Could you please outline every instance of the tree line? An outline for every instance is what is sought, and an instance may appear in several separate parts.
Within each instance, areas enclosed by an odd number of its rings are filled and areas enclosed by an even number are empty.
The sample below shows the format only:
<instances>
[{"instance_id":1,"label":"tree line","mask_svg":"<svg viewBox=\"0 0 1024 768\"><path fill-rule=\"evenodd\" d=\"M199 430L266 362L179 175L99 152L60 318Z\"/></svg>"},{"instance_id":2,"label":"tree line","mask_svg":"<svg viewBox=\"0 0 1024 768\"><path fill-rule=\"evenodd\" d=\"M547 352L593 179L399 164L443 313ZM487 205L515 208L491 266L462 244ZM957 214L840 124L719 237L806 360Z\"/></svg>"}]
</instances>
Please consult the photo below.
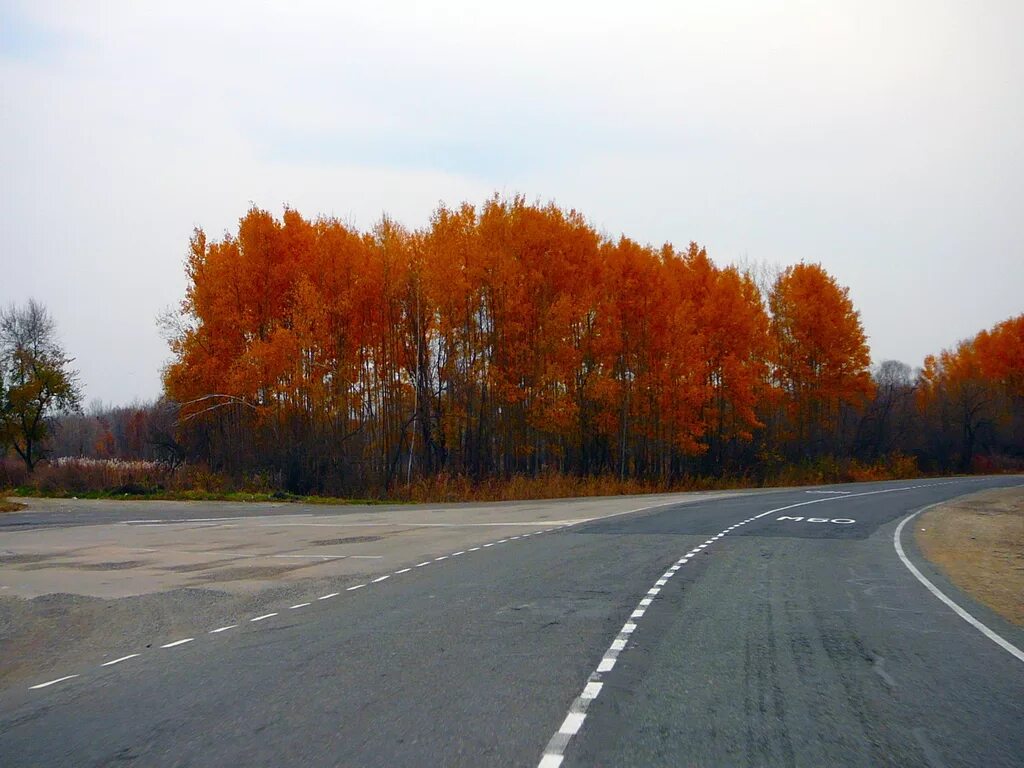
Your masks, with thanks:
<instances>
[{"instance_id":1,"label":"tree line","mask_svg":"<svg viewBox=\"0 0 1024 768\"><path fill-rule=\"evenodd\" d=\"M936 415L926 390L943 403L957 395L938 380L959 375L945 355L926 365L920 382L901 365L887 362L872 376L864 329L847 291L818 264L798 264L759 282L751 270L716 266L697 243L683 250L602 235L577 211L496 196L480 206L438 207L426 228L410 231L387 217L364 233L329 217L308 220L289 208L280 219L254 207L241 219L237 232L217 240L195 231L187 260L188 290L170 340L174 358L164 375L167 396L180 405L180 435L188 453L231 475L263 472L291 491L365 492L447 472L477 479L551 473L618 476L671 484L692 476L744 476L763 481L784 466L827 458L877 460L906 452L932 469L970 466L975 448L945 443L951 417ZM1019 441L1003 439L995 421L979 415L973 443L1019 452ZM1003 405L1019 415L1020 402L986 369L980 389L1006 391Z\"/></svg>"},{"instance_id":2,"label":"tree line","mask_svg":"<svg viewBox=\"0 0 1024 768\"><path fill-rule=\"evenodd\" d=\"M187 461L242 485L251 482L295 492L384 495L414 481L454 475L475 481L556 475L634 480L669 488L699 477L761 482L804 476L792 468L817 468L822 477L836 477L839 464L902 473L1019 467L1024 460L1024 314L926 359L920 370L889 360L873 369L861 321L847 291L817 263L781 269L718 267L695 242L683 250L601 235L579 212L495 196L479 206L439 207L426 227L409 231L387 217L364 233L327 216L310 220L287 208L280 219L254 207L240 221L237 231L214 240L195 230L185 264L189 287L179 310L163 318L173 356L164 373L165 396L153 404L80 410L81 392L46 311L35 302L0 315L0 437L32 468L44 455L157 460L172 469Z\"/></svg>"}]
</instances>

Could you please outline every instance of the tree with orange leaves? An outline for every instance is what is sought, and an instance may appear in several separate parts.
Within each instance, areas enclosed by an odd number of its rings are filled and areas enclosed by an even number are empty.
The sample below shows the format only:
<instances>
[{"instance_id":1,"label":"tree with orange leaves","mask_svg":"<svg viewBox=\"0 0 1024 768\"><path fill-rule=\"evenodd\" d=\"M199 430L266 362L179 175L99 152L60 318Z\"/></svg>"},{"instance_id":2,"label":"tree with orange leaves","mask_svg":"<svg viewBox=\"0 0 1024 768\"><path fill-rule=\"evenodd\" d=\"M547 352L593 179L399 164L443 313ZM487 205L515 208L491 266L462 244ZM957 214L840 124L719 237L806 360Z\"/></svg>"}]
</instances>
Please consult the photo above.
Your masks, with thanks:
<instances>
[{"instance_id":1,"label":"tree with orange leaves","mask_svg":"<svg viewBox=\"0 0 1024 768\"><path fill-rule=\"evenodd\" d=\"M820 455L837 449L831 442L838 430L845 408L861 408L872 389L869 371L870 355L859 315L849 297L848 289L840 286L820 265L802 263L784 270L770 292L772 381L782 394L785 406L778 424L780 438L789 445L791 457Z\"/></svg>"}]
</instances>

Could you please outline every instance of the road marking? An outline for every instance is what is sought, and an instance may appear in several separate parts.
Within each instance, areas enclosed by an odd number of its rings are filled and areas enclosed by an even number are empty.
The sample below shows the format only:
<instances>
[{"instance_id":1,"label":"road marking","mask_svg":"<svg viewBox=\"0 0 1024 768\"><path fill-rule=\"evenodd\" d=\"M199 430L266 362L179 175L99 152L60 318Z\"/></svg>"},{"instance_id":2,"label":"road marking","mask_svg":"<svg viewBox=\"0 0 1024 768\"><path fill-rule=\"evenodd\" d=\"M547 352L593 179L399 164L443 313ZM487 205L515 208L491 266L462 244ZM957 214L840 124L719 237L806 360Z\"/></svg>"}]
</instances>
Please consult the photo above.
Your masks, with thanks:
<instances>
[{"instance_id":1,"label":"road marking","mask_svg":"<svg viewBox=\"0 0 1024 768\"><path fill-rule=\"evenodd\" d=\"M170 648L185 644L193 641L195 638L186 638L184 639L165 644L160 646L162 648Z\"/></svg>"},{"instance_id":2,"label":"road marking","mask_svg":"<svg viewBox=\"0 0 1024 768\"><path fill-rule=\"evenodd\" d=\"M424 567L433 562L440 561L499 544L561 529L587 520L566 521L556 528L543 529L532 534L523 534L458 551L446 556L441 556L432 561L425 561L414 566L403 568L394 572L396 574L408 573L415 568ZM218 553L193 553L197 554L214 554L245 558L275 557L286 558L305 558L327 560L351 558L370 559L382 559L384 555L312 555L290 554L240 555L217 552ZM258 516L236 517L225 518L190 518L182 520L143 520L123 521L122 524L133 524L141 526L178 525L182 523L192 523L203 522L214 523L222 521L266 517L281 517L272 515ZM44 688L79 676L74 674L33 686L32 689ZM185 638L161 645L160 648L171 648L195 641L194 638ZM140 655L130 653L129 655L103 663L99 666L112 666ZM538 523L535 521L523 523L499 523L471 524L470 528L479 525L495 526L512 525L525 525L532 526ZM207 634L217 634L239 627L237 623L209 630ZM278 615L277 611L248 619L250 623L260 622ZM600 689L599 683L586 688L585 693L590 698L595 697ZM465 527L461 524L426 524L422 527ZM313 602L303 602L289 606L290 611L310 606ZM333 592L316 598L318 600L327 600L338 596L340 592ZM353 591L366 587L367 583L346 587L346 591ZM391 573L373 579L371 583L378 583L390 578ZM606 663L614 665L614 656L610 656ZM294 523L298 525L320 525L312 524ZM347 527L347 525L333 526L329 527ZM385 525L404 525L406 524L383 524ZM307 517L311 515L300 515Z\"/></svg>"},{"instance_id":3,"label":"road marking","mask_svg":"<svg viewBox=\"0 0 1024 768\"><path fill-rule=\"evenodd\" d=\"M652 604L652 594L657 594L666 583L668 578L692 557L740 526L748 524L763 517L797 507L829 501L839 501L844 499L907 490L923 486L910 486L868 492L857 494L849 493L806 501L768 510L728 527L678 559L638 603L589 678L582 692L570 706L569 713L559 730L551 737L539 761L538 768L555 768L561 765L566 748L584 721L589 703L596 698L601 689L593 686L604 684L600 677L614 668L620 653L625 651L628 639L637 628L636 620L643 617L648 606Z\"/></svg>"},{"instance_id":4,"label":"road marking","mask_svg":"<svg viewBox=\"0 0 1024 768\"><path fill-rule=\"evenodd\" d=\"M566 717L558 732L570 736L577 734L585 719L585 714L570 712Z\"/></svg>"},{"instance_id":5,"label":"road marking","mask_svg":"<svg viewBox=\"0 0 1024 768\"><path fill-rule=\"evenodd\" d=\"M805 493L812 494L819 494L842 495L848 495L852 493L851 491L841 491L819 490L809 490Z\"/></svg>"},{"instance_id":6,"label":"road marking","mask_svg":"<svg viewBox=\"0 0 1024 768\"><path fill-rule=\"evenodd\" d=\"M901 561L910 571L929 591L950 608L961 618L987 637L1019 660L1024 662L1024 652L985 625L965 610L940 590L918 570L905 554L901 541L901 533L905 525L916 516L927 510L946 502L940 502L925 507L904 518L896 528L893 539L895 549Z\"/></svg>"},{"instance_id":7,"label":"road marking","mask_svg":"<svg viewBox=\"0 0 1024 768\"><path fill-rule=\"evenodd\" d=\"M111 666L119 663L139 656L141 654L134 653L106 662L100 665L103 667Z\"/></svg>"},{"instance_id":8,"label":"road marking","mask_svg":"<svg viewBox=\"0 0 1024 768\"><path fill-rule=\"evenodd\" d=\"M76 674L72 674L43 683L35 685L30 687L30 690L34 690L44 688L66 680L72 679L80 676Z\"/></svg>"}]
</instances>

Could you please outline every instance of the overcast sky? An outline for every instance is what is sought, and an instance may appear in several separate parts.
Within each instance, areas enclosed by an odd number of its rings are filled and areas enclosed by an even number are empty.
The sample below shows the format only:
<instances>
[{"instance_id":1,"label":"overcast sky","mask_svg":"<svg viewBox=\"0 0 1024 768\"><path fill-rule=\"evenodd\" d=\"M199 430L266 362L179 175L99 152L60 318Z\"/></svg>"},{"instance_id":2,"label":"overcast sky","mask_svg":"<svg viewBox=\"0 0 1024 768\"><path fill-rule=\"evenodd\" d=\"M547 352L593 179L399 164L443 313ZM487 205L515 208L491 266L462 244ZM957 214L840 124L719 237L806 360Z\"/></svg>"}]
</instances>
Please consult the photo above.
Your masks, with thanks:
<instances>
[{"instance_id":1,"label":"overcast sky","mask_svg":"<svg viewBox=\"0 0 1024 768\"><path fill-rule=\"evenodd\" d=\"M1024 45L1024 2L674 2L670 3L446 2L428 3L0 2L0 304L38 298L50 308L91 399L120 403L160 394L159 370L168 355L154 318L184 295L183 261L190 232L197 224L214 236L234 228L251 201L279 215L285 203L307 215L334 214L364 229L386 211L408 226L422 226L438 202L481 201L497 189L582 210L600 230L650 243L705 244L716 261L820 262L852 291L877 362L893 357L918 366L924 356L1024 309Z\"/></svg>"}]
</instances>

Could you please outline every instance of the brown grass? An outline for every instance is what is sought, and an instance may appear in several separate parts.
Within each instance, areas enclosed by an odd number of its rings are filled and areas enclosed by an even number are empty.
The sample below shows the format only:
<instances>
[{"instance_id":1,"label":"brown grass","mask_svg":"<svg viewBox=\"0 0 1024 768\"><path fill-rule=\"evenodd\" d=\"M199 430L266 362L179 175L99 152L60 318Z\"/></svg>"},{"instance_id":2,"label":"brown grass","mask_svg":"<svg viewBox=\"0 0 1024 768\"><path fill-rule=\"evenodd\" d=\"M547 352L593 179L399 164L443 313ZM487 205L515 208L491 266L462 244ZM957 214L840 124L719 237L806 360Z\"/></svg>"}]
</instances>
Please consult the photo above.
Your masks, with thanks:
<instances>
[{"instance_id":1,"label":"brown grass","mask_svg":"<svg viewBox=\"0 0 1024 768\"><path fill-rule=\"evenodd\" d=\"M988 490L932 509L915 522L915 532L917 543L925 557L940 567L951 582L977 600L1017 625L1024 627L1024 487Z\"/></svg>"},{"instance_id":2,"label":"brown grass","mask_svg":"<svg viewBox=\"0 0 1024 768\"><path fill-rule=\"evenodd\" d=\"M16 502L12 502L5 499L0 499L0 513L7 512L12 512L21 510L25 508L25 505Z\"/></svg>"},{"instance_id":3,"label":"brown grass","mask_svg":"<svg viewBox=\"0 0 1024 768\"><path fill-rule=\"evenodd\" d=\"M610 475L581 477L553 472L534 477L520 475L474 480L465 476L445 473L394 485L387 491L366 488L359 496L362 500L430 503L447 502L475 502L641 494L676 491L699 491L767 486L782 486L891 479L919 476L917 465L912 458L893 456L870 465L851 460L825 458L796 465L780 465L764 479L743 475L716 477L690 475L670 483L618 478ZM247 478L233 478L209 471L201 465L186 465L173 472L154 462L111 459L62 458L39 465L33 474L28 474L21 463L9 458L0 461L0 490L8 489L21 496L77 496L81 498L152 498L266 500L270 498L300 501L341 502L339 498L299 497L280 493L266 475Z\"/></svg>"}]
</instances>

